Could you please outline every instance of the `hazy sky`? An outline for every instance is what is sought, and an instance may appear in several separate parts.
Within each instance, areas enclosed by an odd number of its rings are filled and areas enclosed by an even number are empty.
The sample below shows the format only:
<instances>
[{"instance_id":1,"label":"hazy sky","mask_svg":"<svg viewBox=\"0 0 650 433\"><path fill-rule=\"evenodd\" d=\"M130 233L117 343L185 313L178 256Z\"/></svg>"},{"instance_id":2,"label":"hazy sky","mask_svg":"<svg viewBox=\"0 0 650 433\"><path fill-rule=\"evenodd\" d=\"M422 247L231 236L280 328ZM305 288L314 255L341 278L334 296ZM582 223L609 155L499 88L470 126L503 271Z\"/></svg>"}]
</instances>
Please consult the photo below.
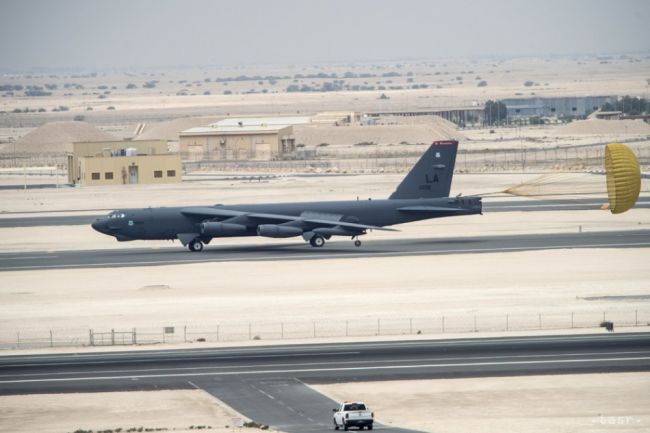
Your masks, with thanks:
<instances>
[{"instance_id":1,"label":"hazy sky","mask_svg":"<svg viewBox=\"0 0 650 433\"><path fill-rule=\"evenodd\" d=\"M515 56L639 52L650 52L650 0L498 0L480 1L356 0L310 1L233 0L229 1L187 0L180 1L160 0L0 0L0 70L27 70L38 67L96 69L115 67L126 68L273 63L355 62L400 59L473 58L485 56Z\"/></svg>"}]
</instances>

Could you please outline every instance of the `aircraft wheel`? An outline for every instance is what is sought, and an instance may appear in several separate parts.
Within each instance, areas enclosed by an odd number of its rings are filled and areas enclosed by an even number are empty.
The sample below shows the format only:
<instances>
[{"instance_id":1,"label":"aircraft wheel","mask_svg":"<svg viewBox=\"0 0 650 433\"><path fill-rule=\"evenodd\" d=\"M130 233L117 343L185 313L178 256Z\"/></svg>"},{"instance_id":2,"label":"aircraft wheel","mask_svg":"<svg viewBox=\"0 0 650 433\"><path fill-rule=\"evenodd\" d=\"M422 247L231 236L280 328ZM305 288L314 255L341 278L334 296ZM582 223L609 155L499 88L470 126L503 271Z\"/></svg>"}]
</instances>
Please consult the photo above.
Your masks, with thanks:
<instances>
[{"instance_id":1,"label":"aircraft wheel","mask_svg":"<svg viewBox=\"0 0 650 433\"><path fill-rule=\"evenodd\" d=\"M188 248L193 252L198 252L202 251L203 247L203 244L200 240L196 239L194 240L193 240L188 244Z\"/></svg>"},{"instance_id":2,"label":"aircraft wheel","mask_svg":"<svg viewBox=\"0 0 650 433\"><path fill-rule=\"evenodd\" d=\"M358 240L355 240L354 244L356 247L360 247L361 245L361 241L357 239Z\"/></svg>"},{"instance_id":3,"label":"aircraft wheel","mask_svg":"<svg viewBox=\"0 0 650 433\"><path fill-rule=\"evenodd\" d=\"M312 247L318 247L316 248L323 247L325 243L325 239L323 236L319 235L315 235L310 239L310 243Z\"/></svg>"}]
</instances>

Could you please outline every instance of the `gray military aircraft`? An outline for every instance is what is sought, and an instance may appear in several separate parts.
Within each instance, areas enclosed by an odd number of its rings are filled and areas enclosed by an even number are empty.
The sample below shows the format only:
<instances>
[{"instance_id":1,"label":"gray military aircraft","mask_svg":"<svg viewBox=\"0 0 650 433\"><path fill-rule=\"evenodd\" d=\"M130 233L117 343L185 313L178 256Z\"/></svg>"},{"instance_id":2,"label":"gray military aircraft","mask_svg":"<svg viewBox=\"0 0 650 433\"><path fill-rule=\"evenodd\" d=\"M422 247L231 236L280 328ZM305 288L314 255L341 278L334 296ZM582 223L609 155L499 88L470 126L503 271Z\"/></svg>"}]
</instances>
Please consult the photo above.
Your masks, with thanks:
<instances>
[{"instance_id":1,"label":"gray military aircraft","mask_svg":"<svg viewBox=\"0 0 650 433\"><path fill-rule=\"evenodd\" d=\"M201 251L213 238L247 236L259 236L275 238L301 237L315 247L321 247L333 236L347 236L354 240L356 247L362 245L358 237L372 230L395 230L387 226L434 218L482 213L481 197L449 197L458 144L455 140L434 142L426 151L388 199L374 200L331 201L241 205L228 206L224 205L133 209L116 210L92 223L92 227L99 232L115 237L118 241L145 240L178 240L192 251Z\"/></svg>"}]
</instances>

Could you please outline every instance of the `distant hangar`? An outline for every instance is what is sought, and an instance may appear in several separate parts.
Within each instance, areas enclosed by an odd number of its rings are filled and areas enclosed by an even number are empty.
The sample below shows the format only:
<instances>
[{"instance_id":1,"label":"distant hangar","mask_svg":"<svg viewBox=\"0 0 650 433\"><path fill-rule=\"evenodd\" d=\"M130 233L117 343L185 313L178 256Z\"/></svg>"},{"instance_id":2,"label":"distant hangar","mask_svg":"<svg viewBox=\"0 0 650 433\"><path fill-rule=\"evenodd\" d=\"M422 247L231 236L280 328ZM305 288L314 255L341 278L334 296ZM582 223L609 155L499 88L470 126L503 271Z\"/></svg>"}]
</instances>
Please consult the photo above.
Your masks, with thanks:
<instances>
[{"instance_id":1,"label":"distant hangar","mask_svg":"<svg viewBox=\"0 0 650 433\"><path fill-rule=\"evenodd\" d=\"M295 138L293 132L293 126L311 123L311 118L304 116L296 117L274 117L252 118L226 119L213 123L206 127L196 127L179 132L179 149L183 159L191 161L202 160L271 160L280 155L293 152L295 148Z\"/></svg>"}]
</instances>

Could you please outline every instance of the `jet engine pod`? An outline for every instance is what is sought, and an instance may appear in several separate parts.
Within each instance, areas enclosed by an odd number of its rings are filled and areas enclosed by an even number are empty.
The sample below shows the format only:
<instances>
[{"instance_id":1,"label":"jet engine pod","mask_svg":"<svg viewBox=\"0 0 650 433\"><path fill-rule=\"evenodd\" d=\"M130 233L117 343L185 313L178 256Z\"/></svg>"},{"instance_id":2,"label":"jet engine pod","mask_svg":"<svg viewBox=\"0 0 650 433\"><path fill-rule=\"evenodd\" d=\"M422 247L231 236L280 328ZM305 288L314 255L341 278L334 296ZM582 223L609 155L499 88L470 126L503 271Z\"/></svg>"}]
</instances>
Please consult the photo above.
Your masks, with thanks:
<instances>
[{"instance_id":1,"label":"jet engine pod","mask_svg":"<svg viewBox=\"0 0 650 433\"><path fill-rule=\"evenodd\" d=\"M272 225L264 224L266 225L259 225L257 228L257 233L259 236L275 238L285 238L298 236L302 235L303 231L301 228L288 226Z\"/></svg>"},{"instance_id":2,"label":"jet engine pod","mask_svg":"<svg viewBox=\"0 0 650 433\"><path fill-rule=\"evenodd\" d=\"M238 236L245 235L247 230L246 226L238 224L215 222L205 222L200 225L201 234L212 237L217 237Z\"/></svg>"}]
</instances>

